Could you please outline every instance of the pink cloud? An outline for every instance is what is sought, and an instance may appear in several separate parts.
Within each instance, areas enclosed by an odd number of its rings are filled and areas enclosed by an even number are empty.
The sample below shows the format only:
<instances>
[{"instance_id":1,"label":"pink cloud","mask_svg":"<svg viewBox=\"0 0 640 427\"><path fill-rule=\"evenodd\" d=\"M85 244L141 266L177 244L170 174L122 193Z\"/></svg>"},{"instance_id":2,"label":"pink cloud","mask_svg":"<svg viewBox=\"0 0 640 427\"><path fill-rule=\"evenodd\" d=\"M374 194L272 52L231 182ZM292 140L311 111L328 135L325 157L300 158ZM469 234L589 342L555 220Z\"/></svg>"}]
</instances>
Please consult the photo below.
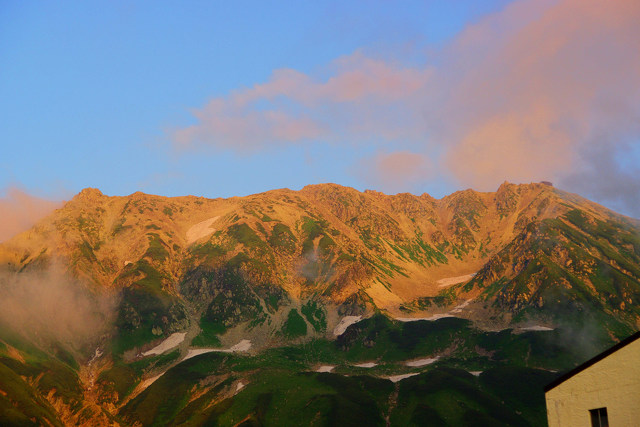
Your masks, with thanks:
<instances>
[{"instance_id":1,"label":"pink cloud","mask_svg":"<svg viewBox=\"0 0 640 427\"><path fill-rule=\"evenodd\" d=\"M428 157L422 154L408 151L396 151L391 153L383 152L379 152L372 156L362 160L357 168L357 175L377 188L388 193L396 193L405 191L417 184L420 184L434 176L434 166Z\"/></svg>"},{"instance_id":2,"label":"pink cloud","mask_svg":"<svg viewBox=\"0 0 640 427\"><path fill-rule=\"evenodd\" d=\"M229 108L244 108L255 102L266 100L272 101L279 97L283 97L307 107L312 107L324 103L335 103L358 102L365 100L382 103L405 99L424 87L428 81L429 72L421 69L409 68L366 57L360 52L339 58L330 65L334 74L325 81L316 79L292 69L276 69L268 83L256 85L252 88L234 92L228 99L218 98L211 101Z\"/></svg>"},{"instance_id":3,"label":"pink cloud","mask_svg":"<svg viewBox=\"0 0 640 427\"><path fill-rule=\"evenodd\" d=\"M338 141L350 138L360 139L381 135L389 137L416 136L415 120L387 120L400 115L415 116L415 109L408 108L407 100L425 87L429 79L430 71L403 67L368 58L358 52L352 55L340 58L331 65L332 75L324 81L290 69L275 70L270 81L250 88L238 90L225 97L214 98L203 108L194 112L198 124L178 130L172 135L176 147L187 148L199 144L242 151L261 149L266 146L302 142L319 138Z\"/></svg>"},{"instance_id":4,"label":"pink cloud","mask_svg":"<svg viewBox=\"0 0 640 427\"><path fill-rule=\"evenodd\" d=\"M206 114L198 113L197 116L202 118L200 124L179 130L174 133L174 140L178 148L188 148L194 144L203 144L232 149L238 151L252 151L256 149L263 148L268 144L282 144L300 141L319 137L326 133L318 124L308 117L301 116L295 117L283 111L276 110L262 111L249 110L240 114L230 114L222 110L219 114ZM207 108L208 113L213 108Z\"/></svg>"},{"instance_id":5,"label":"pink cloud","mask_svg":"<svg viewBox=\"0 0 640 427\"><path fill-rule=\"evenodd\" d=\"M640 139L640 1L634 0L520 0L464 29L453 41L443 48L435 62L422 66L405 66L400 63L370 58L359 52L337 59L327 66L329 77L321 78L289 69L276 70L267 82L212 99L209 104L194 113L199 123L173 134L177 146L188 147L199 144L242 151L262 149L272 145L297 144L316 139L334 143L364 144L374 140L392 154L400 144L421 156L439 160L439 171L455 178L459 185L486 190L495 188L506 179L518 182L552 180L589 194L589 183L607 180L616 191L603 191L601 197L618 198L634 209L622 182L640 178L640 172L629 171L615 175L604 168L616 164L614 158ZM389 171L397 170L399 183L406 170L389 166L394 156L390 154L366 160L370 167L369 182L393 182Z\"/></svg>"},{"instance_id":6,"label":"pink cloud","mask_svg":"<svg viewBox=\"0 0 640 427\"><path fill-rule=\"evenodd\" d=\"M11 187L6 190L6 196L0 199L0 231L0 242L7 240L17 234L27 230L33 226L38 221L43 218L57 208L61 207L62 202L47 200L30 195L16 187Z\"/></svg>"},{"instance_id":7,"label":"pink cloud","mask_svg":"<svg viewBox=\"0 0 640 427\"><path fill-rule=\"evenodd\" d=\"M640 66L640 3L633 1L566 0L558 2L525 1L513 3L501 12L464 31L450 50L458 57L449 59L444 71L455 70L454 78L449 77L449 96L443 112L454 120L447 124L441 136L448 146L447 164L462 183L478 185L486 189L494 188L505 178L520 181L537 180L543 178L561 180L587 166L581 153L588 147L605 143L600 137L615 128L627 132L633 119L639 117L640 88L637 83ZM473 60L463 71L459 57ZM482 52L480 56L472 53L477 47Z\"/></svg>"}]
</instances>

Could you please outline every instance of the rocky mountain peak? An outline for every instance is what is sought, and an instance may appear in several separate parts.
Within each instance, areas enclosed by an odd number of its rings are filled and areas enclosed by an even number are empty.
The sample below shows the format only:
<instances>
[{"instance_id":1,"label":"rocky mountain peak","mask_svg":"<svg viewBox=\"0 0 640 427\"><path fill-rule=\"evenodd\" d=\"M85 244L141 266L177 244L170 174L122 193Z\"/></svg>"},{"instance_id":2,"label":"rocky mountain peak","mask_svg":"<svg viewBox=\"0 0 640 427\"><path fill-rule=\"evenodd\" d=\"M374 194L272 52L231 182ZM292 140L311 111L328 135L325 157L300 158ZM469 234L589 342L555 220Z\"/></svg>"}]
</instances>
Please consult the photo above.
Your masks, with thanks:
<instances>
[{"instance_id":1,"label":"rocky mountain peak","mask_svg":"<svg viewBox=\"0 0 640 427\"><path fill-rule=\"evenodd\" d=\"M98 188L88 187L81 190L76 197L83 198L95 198L104 196L104 195Z\"/></svg>"}]
</instances>

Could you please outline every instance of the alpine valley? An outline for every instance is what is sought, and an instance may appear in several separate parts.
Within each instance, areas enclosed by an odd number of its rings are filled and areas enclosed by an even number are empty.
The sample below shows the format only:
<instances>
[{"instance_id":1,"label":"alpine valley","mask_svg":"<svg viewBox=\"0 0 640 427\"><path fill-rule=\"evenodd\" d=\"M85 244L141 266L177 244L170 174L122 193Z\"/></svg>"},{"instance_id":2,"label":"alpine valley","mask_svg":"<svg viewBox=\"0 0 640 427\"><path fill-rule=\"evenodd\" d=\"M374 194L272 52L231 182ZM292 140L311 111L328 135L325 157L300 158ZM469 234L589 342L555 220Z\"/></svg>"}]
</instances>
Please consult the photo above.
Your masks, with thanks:
<instances>
[{"instance_id":1,"label":"alpine valley","mask_svg":"<svg viewBox=\"0 0 640 427\"><path fill-rule=\"evenodd\" d=\"M193 196L170 198L137 193L124 197L108 197L96 189L86 189L33 227L0 245L0 425L242 425L246 426L317 425L484 425L537 426L546 424L543 385L640 328L640 222L544 183L516 185L505 183L495 192L460 191L440 199L408 194L388 195L329 184L308 186L299 191L283 189L245 197L213 200Z\"/></svg>"}]
</instances>

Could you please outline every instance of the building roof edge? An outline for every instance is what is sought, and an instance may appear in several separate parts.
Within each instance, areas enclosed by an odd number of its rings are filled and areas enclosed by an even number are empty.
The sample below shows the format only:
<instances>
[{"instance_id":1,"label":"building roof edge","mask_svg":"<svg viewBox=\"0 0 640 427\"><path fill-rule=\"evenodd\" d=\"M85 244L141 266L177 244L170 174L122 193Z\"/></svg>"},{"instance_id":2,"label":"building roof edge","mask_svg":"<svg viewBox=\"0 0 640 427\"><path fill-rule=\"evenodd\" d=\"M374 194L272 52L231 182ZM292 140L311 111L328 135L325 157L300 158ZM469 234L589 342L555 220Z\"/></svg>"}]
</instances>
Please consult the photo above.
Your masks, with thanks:
<instances>
[{"instance_id":1,"label":"building roof edge","mask_svg":"<svg viewBox=\"0 0 640 427\"><path fill-rule=\"evenodd\" d=\"M617 351L640 338L640 331L638 331L608 349L562 375L551 382L544 387L544 392L547 392L574 376Z\"/></svg>"}]
</instances>

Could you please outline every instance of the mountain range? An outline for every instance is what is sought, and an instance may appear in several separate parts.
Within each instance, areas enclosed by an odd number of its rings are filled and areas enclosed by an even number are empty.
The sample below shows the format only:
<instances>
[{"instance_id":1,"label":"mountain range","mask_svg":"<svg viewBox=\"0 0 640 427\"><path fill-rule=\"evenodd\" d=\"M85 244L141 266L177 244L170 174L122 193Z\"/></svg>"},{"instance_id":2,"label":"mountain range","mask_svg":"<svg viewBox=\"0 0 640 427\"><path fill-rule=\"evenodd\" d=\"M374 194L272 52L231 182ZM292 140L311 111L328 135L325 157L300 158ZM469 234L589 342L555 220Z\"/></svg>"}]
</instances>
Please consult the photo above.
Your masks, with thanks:
<instances>
[{"instance_id":1,"label":"mountain range","mask_svg":"<svg viewBox=\"0 0 640 427\"><path fill-rule=\"evenodd\" d=\"M503 183L496 192L460 191L439 199L409 194L388 195L329 184L307 186L299 191L283 189L242 197L215 200L191 196L171 198L137 193L123 197L108 197L96 189L86 189L31 228L0 245L0 376L0 423L11 425L41 424L60 425L468 425L539 425L546 421L542 387L562 371L570 368L640 328L640 222L546 183L518 184Z\"/></svg>"}]
</instances>

